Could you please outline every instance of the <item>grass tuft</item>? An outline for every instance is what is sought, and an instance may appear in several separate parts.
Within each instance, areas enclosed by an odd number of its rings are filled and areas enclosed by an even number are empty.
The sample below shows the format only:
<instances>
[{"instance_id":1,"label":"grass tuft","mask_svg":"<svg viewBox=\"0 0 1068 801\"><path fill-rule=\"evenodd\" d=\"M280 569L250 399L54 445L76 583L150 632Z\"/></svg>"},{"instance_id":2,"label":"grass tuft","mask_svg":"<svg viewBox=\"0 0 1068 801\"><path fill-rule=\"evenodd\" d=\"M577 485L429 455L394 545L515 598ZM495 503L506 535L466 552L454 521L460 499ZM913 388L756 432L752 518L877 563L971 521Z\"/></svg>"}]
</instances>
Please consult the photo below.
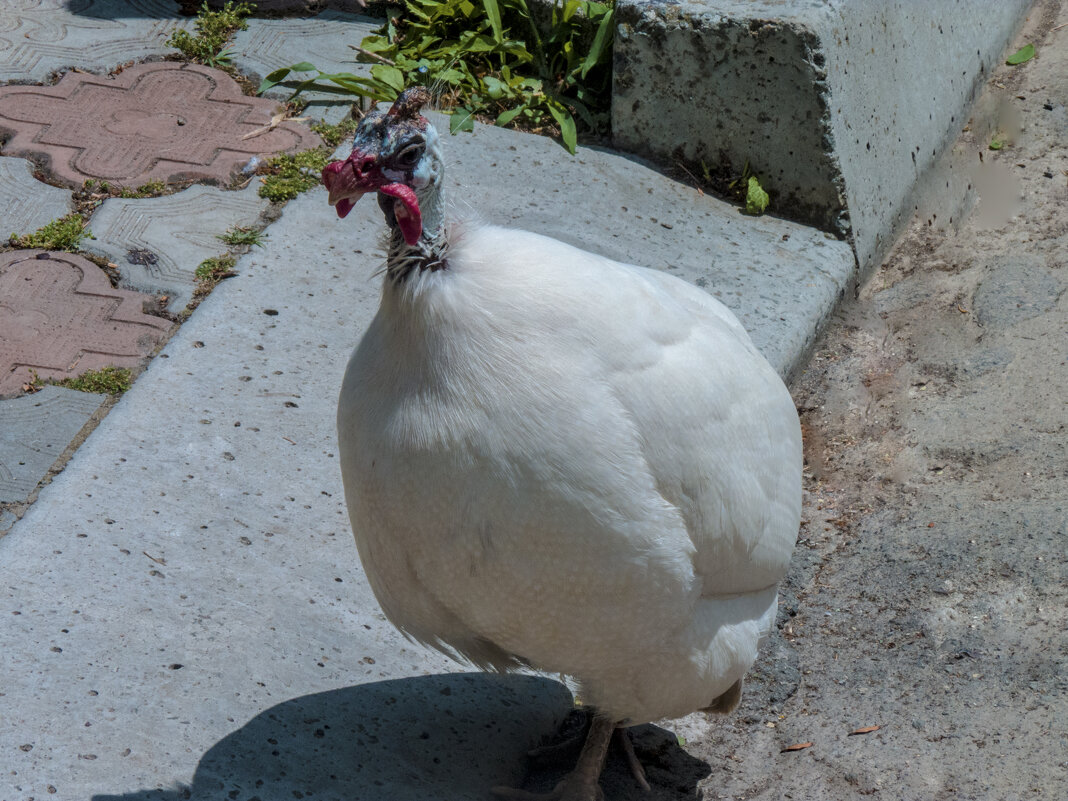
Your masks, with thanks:
<instances>
[{"instance_id":1,"label":"grass tuft","mask_svg":"<svg viewBox=\"0 0 1068 801\"><path fill-rule=\"evenodd\" d=\"M203 261L195 270L195 277L197 281L197 286L194 294L194 298L201 298L210 293L219 282L236 274L233 269L236 263L235 255L227 253L221 256L209 258Z\"/></svg>"},{"instance_id":2,"label":"grass tuft","mask_svg":"<svg viewBox=\"0 0 1068 801\"><path fill-rule=\"evenodd\" d=\"M246 246L250 247L254 246L263 247L265 235L262 231L253 227L237 226L236 225L229 228L225 234L216 237L227 244L234 246Z\"/></svg>"},{"instance_id":3,"label":"grass tuft","mask_svg":"<svg viewBox=\"0 0 1068 801\"><path fill-rule=\"evenodd\" d=\"M228 0L220 11L211 11L206 1L202 6L195 19L194 26L197 33L193 35L182 29L176 30L165 43L179 50L190 60L212 67L228 66L233 55L226 47L232 36L238 31L247 28L246 18L252 14L255 8L255 3L242 2L236 3Z\"/></svg>"},{"instance_id":4,"label":"grass tuft","mask_svg":"<svg viewBox=\"0 0 1068 801\"><path fill-rule=\"evenodd\" d=\"M84 392L120 395L129 389L133 382L132 372L128 369L111 366L96 370L87 370L79 376L52 382L57 385Z\"/></svg>"},{"instance_id":5,"label":"grass tuft","mask_svg":"<svg viewBox=\"0 0 1068 801\"><path fill-rule=\"evenodd\" d=\"M333 124L325 122L316 122L311 124L312 130L320 136L329 147L335 148L345 140L353 135L360 121L351 117L347 117L339 123Z\"/></svg>"},{"instance_id":6,"label":"grass tuft","mask_svg":"<svg viewBox=\"0 0 1068 801\"><path fill-rule=\"evenodd\" d=\"M23 249L38 249L73 252L78 250L81 242L84 238L94 238L92 234L86 227L86 220L75 212L54 220L31 234L20 235L10 234L9 243L12 247Z\"/></svg>"},{"instance_id":7,"label":"grass tuft","mask_svg":"<svg viewBox=\"0 0 1068 801\"><path fill-rule=\"evenodd\" d=\"M317 148L292 154L282 154L269 158L264 168L263 182L258 191L259 196L278 203L290 200L319 184L322 170L330 159L330 150L326 148Z\"/></svg>"}]
</instances>

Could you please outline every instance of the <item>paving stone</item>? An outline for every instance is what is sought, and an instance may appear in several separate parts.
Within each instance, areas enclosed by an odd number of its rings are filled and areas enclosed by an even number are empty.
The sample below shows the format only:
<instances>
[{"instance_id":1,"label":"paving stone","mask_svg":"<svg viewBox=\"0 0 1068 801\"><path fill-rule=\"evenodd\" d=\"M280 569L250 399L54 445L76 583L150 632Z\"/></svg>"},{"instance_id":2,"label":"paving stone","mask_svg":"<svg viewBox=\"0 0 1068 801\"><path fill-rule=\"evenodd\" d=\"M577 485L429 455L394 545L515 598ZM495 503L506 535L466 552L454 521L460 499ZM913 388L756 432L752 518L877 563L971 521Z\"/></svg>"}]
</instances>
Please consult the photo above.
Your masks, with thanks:
<instances>
[{"instance_id":1,"label":"paving stone","mask_svg":"<svg viewBox=\"0 0 1068 801\"><path fill-rule=\"evenodd\" d=\"M171 0L15 0L4 0L0 29L0 81L27 81L46 82L54 72L73 67L98 72L107 72L127 62L175 52L164 43L177 27L191 27L191 20L178 16L178 4Z\"/></svg>"},{"instance_id":2,"label":"paving stone","mask_svg":"<svg viewBox=\"0 0 1068 801\"><path fill-rule=\"evenodd\" d=\"M26 156L44 164L58 181L76 187L91 178L133 188L153 180L174 181L190 179L225 183L250 157L319 146L321 140L304 125L288 120L270 129L268 125L279 104L272 100L245 96L236 82L224 72L198 65L163 62L136 65L111 78L69 72L53 87L21 86L0 87L0 130L11 137L4 147L5 154Z\"/></svg>"},{"instance_id":3,"label":"paving stone","mask_svg":"<svg viewBox=\"0 0 1068 801\"><path fill-rule=\"evenodd\" d=\"M355 62L355 51L348 45L356 45L385 21L380 18L329 10L314 18L266 19L250 19L246 30L239 32L234 39L234 66L258 81L276 69L307 61L325 72L347 72L359 75L370 75L370 65ZM305 90L300 96L309 102L305 114L335 122L344 117L358 97ZM287 99L293 90L278 86L267 92L266 96ZM311 77L311 73L300 76Z\"/></svg>"},{"instance_id":4,"label":"paving stone","mask_svg":"<svg viewBox=\"0 0 1068 801\"><path fill-rule=\"evenodd\" d=\"M259 182L255 181L241 191L228 191L206 186L195 186L173 195L148 199L108 199L93 215L91 226L96 238L83 246L89 252L103 256L117 265L125 285L135 289L168 296L168 308L179 311L191 301L195 286L195 269L205 259L225 253L226 245L217 238L232 226L249 226L256 223L270 202L257 196Z\"/></svg>"},{"instance_id":5,"label":"paving stone","mask_svg":"<svg viewBox=\"0 0 1068 801\"><path fill-rule=\"evenodd\" d=\"M0 509L0 536L3 536L14 524L17 520L16 516L7 510Z\"/></svg>"},{"instance_id":6,"label":"paving stone","mask_svg":"<svg viewBox=\"0 0 1068 801\"><path fill-rule=\"evenodd\" d=\"M24 159L0 157L0 235L32 233L49 222L72 212L71 192L42 183L33 177L32 165Z\"/></svg>"},{"instance_id":7,"label":"paving stone","mask_svg":"<svg viewBox=\"0 0 1068 801\"><path fill-rule=\"evenodd\" d=\"M359 45L363 38L382 25L383 19L369 16L333 11L326 11L314 18L250 19L246 30L236 33L232 47L234 53L233 64L244 72L261 78L279 68L306 61L326 72L350 72L366 76L370 71L370 65L355 62L356 53L349 45Z\"/></svg>"},{"instance_id":8,"label":"paving stone","mask_svg":"<svg viewBox=\"0 0 1068 801\"><path fill-rule=\"evenodd\" d=\"M258 0L256 4L258 13L300 13L313 14L327 8L353 12L359 12L364 5L364 0ZM210 8L218 9L223 7L227 0L206 0ZM383 0L371 0L367 4L384 5Z\"/></svg>"},{"instance_id":9,"label":"paving stone","mask_svg":"<svg viewBox=\"0 0 1068 801\"><path fill-rule=\"evenodd\" d=\"M102 270L82 256L36 250L19 250L0 254L0 396L17 392L30 377L30 369L36 370L41 378L64 378L107 366L133 367L151 352L172 327L170 321L143 313L142 306L149 297L141 293L113 288Z\"/></svg>"},{"instance_id":10,"label":"paving stone","mask_svg":"<svg viewBox=\"0 0 1068 801\"><path fill-rule=\"evenodd\" d=\"M104 400L106 395L80 392L48 384L37 393L0 402L0 502L17 502L25 500ZM15 522L12 514L10 519L0 512L0 534Z\"/></svg>"}]
</instances>

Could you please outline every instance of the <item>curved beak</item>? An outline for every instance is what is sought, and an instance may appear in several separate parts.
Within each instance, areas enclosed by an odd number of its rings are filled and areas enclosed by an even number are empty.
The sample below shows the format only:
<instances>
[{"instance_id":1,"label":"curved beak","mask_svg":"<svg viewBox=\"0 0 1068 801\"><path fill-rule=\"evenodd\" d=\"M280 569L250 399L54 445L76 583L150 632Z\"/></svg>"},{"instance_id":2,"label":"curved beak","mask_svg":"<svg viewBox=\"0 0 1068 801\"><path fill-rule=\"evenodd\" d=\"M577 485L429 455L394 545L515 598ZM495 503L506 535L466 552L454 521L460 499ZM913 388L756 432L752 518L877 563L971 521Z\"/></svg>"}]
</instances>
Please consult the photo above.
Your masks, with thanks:
<instances>
[{"instance_id":1,"label":"curved beak","mask_svg":"<svg viewBox=\"0 0 1068 801\"><path fill-rule=\"evenodd\" d=\"M374 157L354 150L346 159L328 163L322 171L321 179L329 194L328 201L336 210L339 217L344 218L351 210L357 200L368 192L375 191L382 185L387 182L381 174Z\"/></svg>"}]
</instances>

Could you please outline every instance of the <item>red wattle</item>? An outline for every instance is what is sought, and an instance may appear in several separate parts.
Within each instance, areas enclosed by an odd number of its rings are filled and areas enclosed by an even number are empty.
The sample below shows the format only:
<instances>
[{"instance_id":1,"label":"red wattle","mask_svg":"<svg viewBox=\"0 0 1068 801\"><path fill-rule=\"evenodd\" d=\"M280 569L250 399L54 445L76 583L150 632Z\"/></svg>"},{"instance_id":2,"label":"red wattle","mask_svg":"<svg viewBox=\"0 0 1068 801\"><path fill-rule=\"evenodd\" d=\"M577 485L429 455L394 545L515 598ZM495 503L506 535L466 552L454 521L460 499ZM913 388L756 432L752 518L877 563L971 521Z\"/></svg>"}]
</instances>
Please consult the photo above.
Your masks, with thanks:
<instances>
[{"instance_id":1,"label":"red wattle","mask_svg":"<svg viewBox=\"0 0 1068 801\"><path fill-rule=\"evenodd\" d=\"M419 240L422 230L421 213L416 195L412 188L402 183L393 183L378 187L378 191L395 198L394 210L397 221L406 242L410 245L416 244Z\"/></svg>"},{"instance_id":2,"label":"red wattle","mask_svg":"<svg viewBox=\"0 0 1068 801\"><path fill-rule=\"evenodd\" d=\"M346 198L341 198L335 205L335 209L339 218L344 218L351 210L355 204L353 200Z\"/></svg>"}]
</instances>

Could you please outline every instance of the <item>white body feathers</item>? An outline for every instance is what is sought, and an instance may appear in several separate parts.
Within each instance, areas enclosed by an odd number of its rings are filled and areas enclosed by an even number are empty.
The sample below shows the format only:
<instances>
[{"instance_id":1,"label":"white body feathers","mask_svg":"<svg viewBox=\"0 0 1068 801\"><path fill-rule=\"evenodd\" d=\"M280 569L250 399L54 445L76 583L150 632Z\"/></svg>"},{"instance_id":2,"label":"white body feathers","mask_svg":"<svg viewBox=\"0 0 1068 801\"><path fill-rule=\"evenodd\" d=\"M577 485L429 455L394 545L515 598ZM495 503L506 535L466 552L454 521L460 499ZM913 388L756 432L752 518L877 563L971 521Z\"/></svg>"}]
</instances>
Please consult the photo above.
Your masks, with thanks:
<instances>
[{"instance_id":1,"label":"white body feathers","mask_svg":"<svg viewBox=\"0 0 1068 801\"><path fill-rule=\"evenodd\" d=\"M785 573L800 519L801 436L789 392L728 309L701 290L659 271L621 264L538 235L491 226L452 232L447 269L414 274L398 286L386 281L380 310L349 362L338 411L341 464L355 539L371 586L390 620L412 637L492 669L523 663L578 678L585 701L614 719L637 723L705 708L746 673L775 620L777 583Z\"/></svg>"}]
</instances>

